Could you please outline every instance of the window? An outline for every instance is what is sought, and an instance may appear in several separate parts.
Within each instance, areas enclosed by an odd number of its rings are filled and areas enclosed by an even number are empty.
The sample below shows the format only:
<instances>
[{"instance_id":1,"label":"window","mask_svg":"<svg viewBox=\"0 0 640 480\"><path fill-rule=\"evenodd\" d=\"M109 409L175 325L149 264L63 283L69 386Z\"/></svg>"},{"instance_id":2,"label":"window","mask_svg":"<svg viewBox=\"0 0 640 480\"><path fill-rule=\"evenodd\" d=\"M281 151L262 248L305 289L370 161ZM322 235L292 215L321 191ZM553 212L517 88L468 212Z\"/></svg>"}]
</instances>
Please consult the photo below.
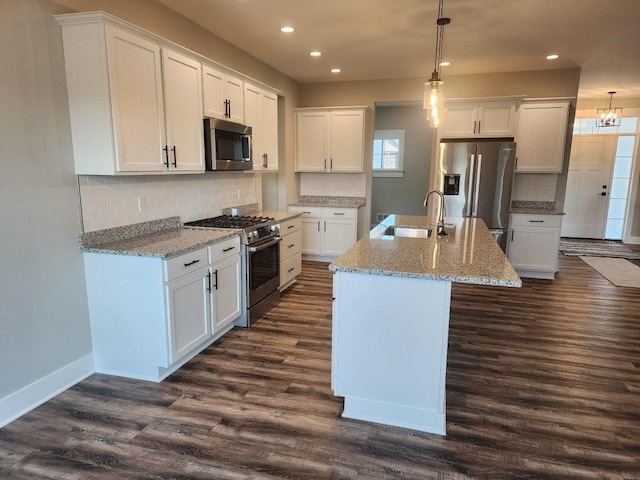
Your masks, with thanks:
<instances>
[{"instance_id":1,"label":"window","mask_svg":"<svg viewBox=\"0 0 640 480\"><path fill-rule=\"evenodd\" d=\"M373 177L402 177L404 172L403 170L404 130L376 130L374 134L373 157Z\"/></svg>"}]
</instances>

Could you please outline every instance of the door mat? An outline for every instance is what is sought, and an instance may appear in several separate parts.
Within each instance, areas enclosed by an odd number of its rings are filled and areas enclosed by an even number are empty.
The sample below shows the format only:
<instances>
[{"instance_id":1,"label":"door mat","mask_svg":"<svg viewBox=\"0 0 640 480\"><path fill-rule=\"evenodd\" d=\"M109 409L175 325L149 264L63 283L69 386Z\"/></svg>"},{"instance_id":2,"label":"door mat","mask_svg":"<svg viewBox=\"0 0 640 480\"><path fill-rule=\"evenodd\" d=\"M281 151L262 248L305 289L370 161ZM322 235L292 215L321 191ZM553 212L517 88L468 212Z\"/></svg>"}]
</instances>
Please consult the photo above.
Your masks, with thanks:
<instances>
[{"instance_id":1,"label":"door mat","mask_svg":"<svg viewBox=\"0 0 640 480\"><path fill-rule=\"evenodd\" d=\"M571 256L613 257L631 260L640 260L640 246L634 245L626 245L619 241L584 239L570 238L562 237L560 241L559 249L564 255Z\"/></svg>"},{"instance_id":2,"label":"door mat","mask_svg":"<svg viewBox=\"0 0 640 480\"><path fill-rule=\"evenodd\" d=\"M625 259L600 257L580 256L582 260L593 268L601 275L614 285L624 287L640 288L640 267Z\"/></svg>"}]
</instances>

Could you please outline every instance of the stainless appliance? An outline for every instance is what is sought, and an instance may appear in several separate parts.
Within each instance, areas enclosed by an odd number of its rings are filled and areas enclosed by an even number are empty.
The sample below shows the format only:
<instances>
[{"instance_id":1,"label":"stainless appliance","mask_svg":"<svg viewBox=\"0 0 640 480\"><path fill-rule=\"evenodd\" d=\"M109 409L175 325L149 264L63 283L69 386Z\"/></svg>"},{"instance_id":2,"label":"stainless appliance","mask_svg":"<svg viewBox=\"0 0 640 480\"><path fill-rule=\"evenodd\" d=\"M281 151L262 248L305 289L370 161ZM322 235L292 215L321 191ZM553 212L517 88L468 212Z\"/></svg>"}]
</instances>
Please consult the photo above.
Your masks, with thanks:
<instances>
[{"instance_id":1,"label":"stainless appliance","mask_svg":"<svg viewBox=\"0 0 640 480\"><path fill-rule=\"evenodd\" d=\"M440 143L438 169L436 180L442 183L436 187L443 192L447 217L478 217L484 221L501 247L505 252L506 246L515 162L515 153L516 145L511 139L503 140L444 140Z\"/></svg>"},{"instance_id":2,"label":"stainless appliance","mask_svg":"<svg viewBox=\"0 0 640 480\"><path fill-rule=\"evenodd\" d=\"M279 303L280 297L279 289L280 277L279 243L282 239L279 235L279 225L274 218L244 215L240 216L222 215L220 216L185 223L184 226L190 228L228 228L240 230L242 248L243 296L244 309L245 313L234 323L238 326L249 327L270 312Z\"/></svg>"},{"instance_id":3,"label":"stainless appliance","mask_svg":"<svg viewBox=\"0 0 640 480\"><path fill-rule=\"evenodd\" d=\"M253 167L251 142L252 128L236 123L224 120L204 118L204 134L205 168L208 171L223 170L251 170Z\"/></svg>"}]
</instances>

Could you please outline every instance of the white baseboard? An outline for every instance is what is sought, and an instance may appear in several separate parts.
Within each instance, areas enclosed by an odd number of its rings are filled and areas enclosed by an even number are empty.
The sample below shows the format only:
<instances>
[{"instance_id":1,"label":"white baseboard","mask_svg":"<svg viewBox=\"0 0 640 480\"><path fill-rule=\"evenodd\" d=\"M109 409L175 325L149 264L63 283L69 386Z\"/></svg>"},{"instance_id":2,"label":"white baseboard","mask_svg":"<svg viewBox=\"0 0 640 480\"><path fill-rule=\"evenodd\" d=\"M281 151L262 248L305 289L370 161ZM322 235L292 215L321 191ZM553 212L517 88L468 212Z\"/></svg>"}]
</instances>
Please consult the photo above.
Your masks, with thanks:
<instances>
[{"instance_id":1,"label":"white baseboard","mask_svg":"<svg viewBox=\"0 0 640 480\"><path fill-rule=\"evenodd\" d=\"M0 428L11 422L89 376L95 372L93 354L90 353L34 382L7 396L0 399Z\"/></svg>"},{"instance_id":2,"label":"white baseboard","mask_svg":"<svg viewBox=\"0 0 640 480\"><path fill-rule=\"evenodd\" d=\"M623 239L623 243L629 244L638 245L640 244L640 236L628 236L627 238Z\"/></svg>"}]
</instances>

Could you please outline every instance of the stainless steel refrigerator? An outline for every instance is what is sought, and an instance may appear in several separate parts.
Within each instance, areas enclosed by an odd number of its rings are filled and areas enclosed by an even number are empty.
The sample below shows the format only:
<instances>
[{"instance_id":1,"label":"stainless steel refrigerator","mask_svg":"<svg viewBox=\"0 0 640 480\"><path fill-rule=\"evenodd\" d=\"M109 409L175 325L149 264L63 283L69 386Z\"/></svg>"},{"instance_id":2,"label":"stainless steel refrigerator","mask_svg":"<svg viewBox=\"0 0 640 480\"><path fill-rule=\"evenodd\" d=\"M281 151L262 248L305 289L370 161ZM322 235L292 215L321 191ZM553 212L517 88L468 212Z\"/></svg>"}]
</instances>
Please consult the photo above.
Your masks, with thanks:
<instances>
[{"instance_id":1,"label":"stainless steel refrigerator","mask_svg":"<svg viewBox=\"0 0 640 480\"><path fill-rule=\"evenodd\" d=\"M515 160L516 143L508 141L480 140L471 142L467 140L463 141L447 140L440 144L437 179L440 183L440 188L444 195L446 215L450 217L478 217L484 221L501 247L505 252L507 239Z\"/></svg>"}]
</instances>

